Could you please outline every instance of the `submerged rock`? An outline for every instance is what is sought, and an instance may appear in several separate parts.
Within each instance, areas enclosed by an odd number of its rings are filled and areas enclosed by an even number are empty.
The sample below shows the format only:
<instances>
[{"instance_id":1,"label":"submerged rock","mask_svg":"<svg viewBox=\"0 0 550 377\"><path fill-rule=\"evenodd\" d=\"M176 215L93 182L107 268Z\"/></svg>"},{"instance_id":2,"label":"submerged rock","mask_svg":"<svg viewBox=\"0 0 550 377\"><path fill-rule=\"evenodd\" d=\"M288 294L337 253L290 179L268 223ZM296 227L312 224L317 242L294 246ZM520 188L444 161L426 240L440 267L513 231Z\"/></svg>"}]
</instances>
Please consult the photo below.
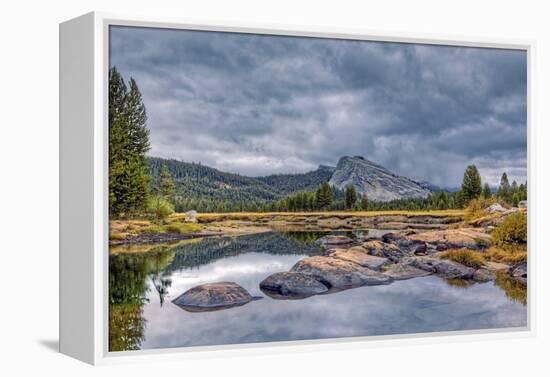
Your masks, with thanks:
<instances>
[{"instance_id":1,"label":"submerged rock","mask_svg":"<svg viewBox=\"0 0 550 377\"><path fill-rule=\"evenodd\" d=\"M260 283L260 289L272 298L305 298L310 296L327 292L328 288L313 276L311 275L295 272L279 272L269 276Z\"/></svg>"},{"instance_id":2,"label":"submerged rock","mask_svg":"<svg viewBox=\"0 0 550 377\"><path fill-rule=\"evenodd\" d=\"M410 265L400 263L396 264L390 266L383 274L390 277L395 280L403 280L431 275L432 272L427 271L414 267Z\"/></svg>"},{"instance_id":3,"label":"submerged rock","mask_svg":"<svg viewBox=\"0 0 550 377\"><path fill-rule=\"evenodd\" d=\"M244 305L259 297L252 297L249 292L239 285L233 282L219 282L200 285L192 288L182 294L172 301L176 305L187 311L193 312L204 311L212 311L225 309Z\"/></svg>"},{"instance_id":4,"label":"submerged rock","mask_svg":"<svg viewBox=\"0 0 550 377\"><path fill-rule=\"evenodd\" d=\"M371 269L378 270L382 267L390 263L389 258L380 257L368 254L366 249L357 246L349 249L336 249L329 254L331 257L348 261L352 262Z\"/></svg>"},{"instance_id":5,"label":"submerged rock","mask_svg":"<svg viewBox=\"0 0 550 377\"><path fill-rule=\"evenodd\" d=\"M331 257L315 256L300 261L292 267L291 272L298 272L314 276L318 280L331 289L345 289L369 285L373 285L388 284L392 282L392 278L381 273L362 266L358 264L344 260Z\"/></svg>"}]
</instances>

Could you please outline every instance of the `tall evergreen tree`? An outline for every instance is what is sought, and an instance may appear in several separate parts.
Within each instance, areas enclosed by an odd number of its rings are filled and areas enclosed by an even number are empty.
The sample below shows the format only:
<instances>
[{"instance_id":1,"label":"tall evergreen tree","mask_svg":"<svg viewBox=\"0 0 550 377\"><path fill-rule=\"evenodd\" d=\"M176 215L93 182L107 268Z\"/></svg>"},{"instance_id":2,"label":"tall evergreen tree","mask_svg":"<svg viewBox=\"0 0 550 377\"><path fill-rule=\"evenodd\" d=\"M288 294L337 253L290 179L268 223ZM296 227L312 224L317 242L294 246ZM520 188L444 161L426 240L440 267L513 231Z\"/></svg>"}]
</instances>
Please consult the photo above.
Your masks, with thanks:
<instances>
[{"instance_id":1,"label":"tall evergreen tree","mask_svg":"<svg viewBox=\"0 0 550 377\"><path fill-rule=\"evenodd\" d=\"M475 199L479 197L482 191L481 184L481 178L476 166L474 165L469 165L466 169L464 175L461 189L464 202L467 204L473 199Z\"/></svg>"},{"instance_id":2,"label":"tall evergreen tree","mask_svg":"<svg viewBox=\"0 0 550 377\"><path fill-rule=\"evenodd\" d=\"M130 80L130 88L128 89L120 73L114 67L109 70L109 210L114 216L138 212L145 209L149 193L149 180L148 169L145 154L150 148L149 139L149 132L146 125L147 118L145 108L138 88L134 80Z\"/></svg>"},{"instance_id":3,"label":"tall evergreen tree","mask_svg":"<svg viewBox=\"0 0 550 377\"><path fill-rule=\"evenodd\" d=\"M345 188L345 194L344 192L345 200L345 205L346 209L352 209L355 205L357 201L357 194L355 188L352 184L348 184Z\"/></svg>"},{"instance_id":4,"label":"tall evergreen tree","mask_svg":"<svg viewBox=\"0 0 550 377\"><path fill-rule=\"evenodd\" d=\"M360 205L361 209L365 211L368 210L368 197L366 192L365 191L361 197Z\"/></svg>"},{"instance_id":5,"label":"tall evergreen tree","mask_svg":"<svg viewBox=\"0 0 550 377\"><path fill-rule=\"evenodd\" d=\"M328 182L325 182L321 184L316 192L316 202L317 208L322 209L327 209L332 203L333 195L332 190Z\"/></svg>"},{"instance_id":6,"label":"tall evergreen tree","mask_svg":"<svg viewBox=\"0 0 550 377\"><path fill-rule=\"evenodd\" d=\"M173 201L174 192L175 186L173 181L172 176L167 167L165 162L163 164L159 179L159 194L167 200Z\"/></svg>"},{"instance_id":7,"label":"tall evergreen tree","mask_svg":"<svg viewBox=\"0 0 550 377\"><path fill-rule=\"evenodd\" d=\"M497 195L498 195L499 199L509 202L511 201L510 193L511 189L508 178L506 173L504 172L501 178L500 184Z\"/></svg>"}]
</instances>

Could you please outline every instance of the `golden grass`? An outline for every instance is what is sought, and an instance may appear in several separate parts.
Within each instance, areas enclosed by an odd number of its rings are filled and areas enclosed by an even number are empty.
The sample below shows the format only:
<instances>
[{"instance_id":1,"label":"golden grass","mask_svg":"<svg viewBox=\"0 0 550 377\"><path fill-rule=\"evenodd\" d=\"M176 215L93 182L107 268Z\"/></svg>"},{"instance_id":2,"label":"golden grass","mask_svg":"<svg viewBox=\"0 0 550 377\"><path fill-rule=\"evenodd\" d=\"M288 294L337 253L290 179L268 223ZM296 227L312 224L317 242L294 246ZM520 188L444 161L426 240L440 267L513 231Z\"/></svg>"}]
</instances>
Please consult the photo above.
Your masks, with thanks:
<instances>
[{"instance_id":1,"label":"golden grass","mask_svg":"<svg viewBox=\"0 0 550 377\"><path fill-rule=\"evenodd\" d=\"M464 265L470 267L475 268L479 268L483 266L485 262L483 255L479 252L478 252L464 248L462 249L452 249L444 252L440 254L441 258L450 260Z\"/></svg>"},{"instance_id":2,"label":"golden grass","mask_svg":"<svg viewBox=\"0 0 550 377\"><path fill-rule=\"evenodd\" d=\"M489 214L484 210L496 202L496 200L493 196L489 198L480 198L471 200L464 212L464 217L465 221L472 221L484 217Z\"/></svg>"},{"instance_id":3,"label":"golden grass","mask_svg":"<svg viewBox=\"0 0 550 377\"><path fill-rule=\"evenodd\" d=\"M200 232L202 228L199 224L193 223L187 223L179 222L175 219L170 219L168 223L164 224L158 224L145 220L111 220L109 223L109 240L119 240L124 238L137 236L143 233L166 233L166 232L183 234Z\"/></svg>"},{"instance_id":4,"label":"golden grass","mask_svg":"<svg viewBox=\"0 0 550 377\"><path fill-rule=\"evenodd\" d=\"M487 260L499 262L515 264L516 263L523 262L527 260L527 245L507 245L502 247L493 246L488 249L484 254L484 256Z\"/></svg>"},{"instance_id":5,"label":"golden grass","mask_svg":"<svg viewBox=\"0 0 550 377\"><path fill-rule=\"evenodd\" d=\"M422 216L445 217L458 217L462 218L464 215L464 210L444 210L422 211L412 211L397 210L393 211L335 211L313 212L239 212L217 213L198 213L196 218L200 221L209 222L227 220L253 221L264 218L271 218L277 221L284 221L289 218L294 219L313 217L332 218L366 217L387 216L404 216L411 217ZM171 215L177 218L185 217L185 214L177 214Z\"/></svg>"},{"instance_id":6,"label":"golden grass","mask_svg":"<svg viewBox=\"0 0 550 377\"><path fill-rule=\"evenodd\" d=\"M164 226L164 229L166 232L183 234L199 232L201 230L201 226L199 224L193 223L188 223L174 222Z\"/></svg>"}]
</instances>

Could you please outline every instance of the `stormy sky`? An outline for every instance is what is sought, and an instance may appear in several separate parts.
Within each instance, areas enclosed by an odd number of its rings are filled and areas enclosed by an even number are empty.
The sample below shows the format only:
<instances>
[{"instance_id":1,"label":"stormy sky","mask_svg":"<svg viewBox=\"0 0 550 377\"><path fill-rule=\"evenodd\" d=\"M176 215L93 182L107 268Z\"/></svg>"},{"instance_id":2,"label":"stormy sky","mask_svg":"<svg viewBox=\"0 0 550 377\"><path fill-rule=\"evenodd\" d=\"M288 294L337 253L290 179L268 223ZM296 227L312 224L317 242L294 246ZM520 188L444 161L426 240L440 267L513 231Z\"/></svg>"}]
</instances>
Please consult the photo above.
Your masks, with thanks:
<instances>
[{"instance_id":1,"label":"stormy sky","mask_svg":"<svg viewBox=\"0 0 550 377\"><path fill-rule=\"evenodd\" d=\"M342 40L112 26L110 36L110 66L116 66L126 80L133 76L141 90L148 113L152 156L198 162L226 171L252 176L304 172L316 169L320 164L333 165L344 155L361 155L400 174L446 187L459 186L466 165L476 164L484 181L497 186L501 173L506 171L511 179L525 182L527 173L526 89L527 85L526 53L522 51L379 42Z\"/></svg>"}]
</instances>

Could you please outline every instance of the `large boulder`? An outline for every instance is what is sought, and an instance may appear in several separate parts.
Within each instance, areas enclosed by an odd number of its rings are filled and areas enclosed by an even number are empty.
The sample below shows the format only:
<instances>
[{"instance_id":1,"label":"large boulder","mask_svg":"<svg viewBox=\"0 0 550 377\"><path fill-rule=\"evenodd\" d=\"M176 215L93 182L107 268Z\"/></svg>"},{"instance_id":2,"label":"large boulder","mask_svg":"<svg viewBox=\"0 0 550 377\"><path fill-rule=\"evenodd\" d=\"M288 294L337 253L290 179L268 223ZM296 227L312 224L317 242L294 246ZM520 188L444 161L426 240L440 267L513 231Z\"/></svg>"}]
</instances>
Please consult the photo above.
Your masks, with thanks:
<instances>
[{"instance_id":1,"label":"large boulder","mask_svg":"<svg viewBox=\"0 0 550 377\"><path fill-rule=\"evenodd\" d=\"M215 283L210 283L197 286L190 289L185 292L172 301L176 305L187 311L193 312L206 311L212 311L225 309L244 305L257 298L251 296L249 292L239 285L233 282L219 282Z\"/></svg>"},{"instance_id":2,"label":"large boulder","mask_svg":"<svg viewBox=\"0 0 550 377\"><path fill-rule=\"evenodd\" d=\"M379 257L386 258L394 262L400 261L400 260L407 255L397 246L392 243L388 243L377 240L370 240L363 243L361 248L365 249L368 254Z\"/></svg>"},{"instance_id":3,"label":"large boulder","mask_svg":"<svg viewBox=\"0 0 550 377\"><path fill-rule=\"evenodd\" d=\"M518 206L520 208L527 208L528 204L527 200L521 200L523 201L519 201Z\"/></svg>"},{"instance_id":4,"label":"large boulder","mask_svg":"<svg viewBox=\"0 0 550 377\"><path fill-rule=\"evenodd\" d=\"M508 210L502 206L502 205L498 203L494 203L485 209L486 212L489 213L500 213L505 212Z\"/></svg>"},{"instance_id":5,"label":"large boulder","mask_svg":"<svg viewBox=\"0 0 550 377\"><path fill-rule=\"evenodd\" d=\"M448 279L471 279L475 271L474 269L453 261L428 257L415 257L407 260L406 264L429 272L433 272L442 277Z\"/></svg>"},{"instance_id":6,"label":"large boulder","mask_svg":"<svg viewBox=\"0 0 550 377\"><path fill-rule=\"evenodd\" d=\"M417 240L409 236L416 235L416 232L412 231L411 232L401 233L403 234L394 233L390 233L383 236L382 240L385 246L383 246L387 249L392 245L396 249L400 250L401 257L406 254L419 253L427 253L427 244L422 240Z\"/></svg>"},{"instance_id":7,"label":"large boulder","mask_svg":"<svg viewBox=\"0 0 550 377\"><path fill-rule=\"evenodd\" d=\"M193 223L197 223L198 221L196 217L197 215L197 211L193 210L192 210L185 212L186 216L183 222Z\"/></svg>"},{"instance_id":8,"label":"large boulder","mask_svg":"<svg viewBox=\"0 0 550 377\"><path fill-rule=\"evenodd\" d=\"M476 250L484 247L490 244L491 239L490 235L485 232L481 229L475 228L462 228L458 229L452 229L428 231L407 236L405 238L411 241L423 242L432 250L439 248L439 250L447 248L466 248Z\"/></svg>"},{"instance_id":9,"label":"large boulder","mask_svg":"<svg viewBox=\"0 0 550 377\"><path fill-rule=\"evenodd\" d=\"M332 235L327 235L317 240L316 243L321 245L323 246L344 245L350 244L354 241L352 239L346 236Z\"/></svg>"},{"instance_id":10,"label":"large boulder","mask_svg":"<svg viewBox=\"0 0 550 377\"><path fill-rule=\"evenodd\" d=\"M352 262L371 269L378 270L382 267L390 263L389 258L380 257L368 254L366 249L362 247L357 246L347 249L336 249L332 251L329 255L334 258L340 259Z\"/></svg>"},{"instance_id":11,"label":"large boulder","mask_svg":"<svg viewBox=\"0 0 550 377\"><path fill-rule=\"evenodd\" d=\"M269 296L273 298L303 298L327 292L328 288L313 276L311 275L295 272L279 272L269 276L260 283L260 289Z\"/></svg>"},{"instance_id":12,"label":"large boulder","mask_svg":"<svg viewBox=\"0 0 550 377\"><path fill-rule=\"evenodd\" d=\"M502 271L506 272L507 271L509 267L507 264L503 263L496 262L492 261L486 261L485 264L485 269L486 269L494 273L498 272L502 272Z\"/></svg>"},{"instance_id":13,"label":"large boulder","mask_svg":"<svg viewBox=\"0 0 550 377\"><path fill-rule=\"evenodd\" d=\"M520 263L515 265L510 268L510 275L517 280L518 280L524 283L527 283L527 277L528 273L527 262L522 262Z\"/></svg>"},{"instance_id":14,"label":"large boulder","mask_svg":"<svg viewBox=\"0 0 550 377\"><path fill-rule=\"evenodd\" d=\"M337 290L358 287L366 285L372 285L389 284L393 280L388 276L355 263L348 261L331 257L315 256L300 261L292 267L291 272L297 272L312 275L330 289L335 289Z\"/></svg>"},{"instance_id":15,"label":"large boulder","mask_svg":"<svg viewBox=\"0 0 550 377\"><path fill-rule=\"evenodd\" d=\"M418 277L429 276L432 272L427 271L402 263L393 264L383 273L395 280L404 280Z\"/></svg>"}]
</instances>

